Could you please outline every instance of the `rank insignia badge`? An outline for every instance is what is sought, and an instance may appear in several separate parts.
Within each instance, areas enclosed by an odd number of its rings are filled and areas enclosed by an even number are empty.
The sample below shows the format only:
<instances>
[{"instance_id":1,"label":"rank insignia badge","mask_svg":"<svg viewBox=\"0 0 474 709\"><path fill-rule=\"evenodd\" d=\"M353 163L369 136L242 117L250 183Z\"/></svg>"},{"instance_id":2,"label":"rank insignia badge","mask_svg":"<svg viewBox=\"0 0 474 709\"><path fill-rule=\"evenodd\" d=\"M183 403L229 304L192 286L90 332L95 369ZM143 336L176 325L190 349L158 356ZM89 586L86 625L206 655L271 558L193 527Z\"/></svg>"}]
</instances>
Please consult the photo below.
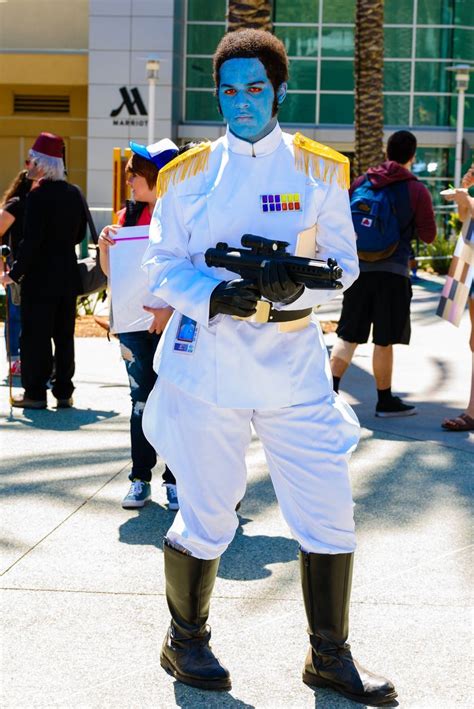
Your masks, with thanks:
<instances>
[{"instance_id":1,"label":"rank insignia badge","mask_svg":"<svg viewBox=\"0 0 474 709\"><path fill-rule=\"evenodd\" d=\"M260 200L261 208L264 213L277 212L301 211L301 207L300 194L296 193L286 193L284 194L274 194L260 195Z\"/></svg>"}]
</instances>

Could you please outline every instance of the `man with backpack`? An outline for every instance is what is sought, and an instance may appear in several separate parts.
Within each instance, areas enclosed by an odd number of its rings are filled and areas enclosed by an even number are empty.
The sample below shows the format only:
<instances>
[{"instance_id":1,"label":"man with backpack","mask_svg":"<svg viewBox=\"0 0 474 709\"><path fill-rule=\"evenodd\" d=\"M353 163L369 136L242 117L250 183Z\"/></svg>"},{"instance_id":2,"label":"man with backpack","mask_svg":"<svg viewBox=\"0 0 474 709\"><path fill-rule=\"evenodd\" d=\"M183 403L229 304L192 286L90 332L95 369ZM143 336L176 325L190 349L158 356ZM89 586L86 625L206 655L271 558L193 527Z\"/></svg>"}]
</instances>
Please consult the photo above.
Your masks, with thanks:
<instances>
[{"instance_id":1,"label":"man with backpack","mask_svg":"<svg viewBox=\"0 0 474 709\"><path fill-rule=\"evenodd\" d=\"M426 243L432 243L437 233L431 197L427 188L409 171L414 161L417 144L416 138L410 131L400 130L391 135L387 144L387 160L356 179L350 189L352 217L357 238L357 246L360 264L360 276L344 294L342 311L337 331L338 338L331 354L331 367L335 392L339 390L340 381L351 361L357 345L367 342L372 325L374 346L373 359L373 370L378 396L375 415L381 417L397 417L417 414L416 407L405 403L391 392L394 344L409 344L411 331L410 318L410 305L412 292L409 274L410 242L415 236Z\"/></svg>"}]
</instances>

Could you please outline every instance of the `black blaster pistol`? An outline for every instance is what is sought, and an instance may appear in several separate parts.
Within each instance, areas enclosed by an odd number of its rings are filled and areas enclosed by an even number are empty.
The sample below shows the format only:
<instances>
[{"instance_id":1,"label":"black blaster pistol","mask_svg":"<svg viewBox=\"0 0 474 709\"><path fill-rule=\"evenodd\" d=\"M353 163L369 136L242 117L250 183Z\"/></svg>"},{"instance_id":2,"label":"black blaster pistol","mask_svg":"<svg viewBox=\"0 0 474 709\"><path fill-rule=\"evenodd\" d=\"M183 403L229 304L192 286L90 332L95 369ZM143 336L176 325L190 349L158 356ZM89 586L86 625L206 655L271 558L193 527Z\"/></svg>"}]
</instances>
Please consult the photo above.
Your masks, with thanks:
<instances>
[{"instance_id":1,"label":"black blaster pistol","mask_svg":"<svg viewBox=\"0 0 474 709\"><path fill-rule=\"evenodd\" d=\"M205 261L208 267L221 267L239 275L244 279L258 283L258 273L268 260L282 262L286 268L289 275L295 283L301 284L310 289L342 289L342 284L339 280L342 275L342 270L338 265L336 260L330 258L326 261L295 256L286 253L289 242L270 239L250 234L244 234L241 239L241 245L245 248L230 247L224 242L217 243L216 247L207 249L205 253Z\"/></svg>"}]
</instances>

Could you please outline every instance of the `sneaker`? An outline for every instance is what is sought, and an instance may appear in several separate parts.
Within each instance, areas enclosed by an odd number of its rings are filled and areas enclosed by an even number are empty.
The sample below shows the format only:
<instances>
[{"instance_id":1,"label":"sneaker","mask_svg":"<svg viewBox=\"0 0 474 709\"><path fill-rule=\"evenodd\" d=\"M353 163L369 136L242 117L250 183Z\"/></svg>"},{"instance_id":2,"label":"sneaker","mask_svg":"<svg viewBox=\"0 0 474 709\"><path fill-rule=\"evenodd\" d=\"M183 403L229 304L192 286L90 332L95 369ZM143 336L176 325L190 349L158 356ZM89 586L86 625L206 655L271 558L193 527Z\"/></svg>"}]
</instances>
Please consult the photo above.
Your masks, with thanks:
<instances>
[{"instance_id":1,"label":"sneaker","mask_svg":"<svg viewBox=\"0 0 474 709\"><path fill-rule=\"evenodd\" d=\"M150 483L138 479L134 479L131 484L129 491L122 502L122 507L125 509L133 509L142 508L147 501L151 499L151 487Z\"/></svg>"},{"instance_id":2,"label":"sneaker","mask_svg":"<svg viewBox=\"0 0 474 709\"><path fill-rule=\"evenodd\" d=\"M377 403L375 414L376 417L402 417L414 415L418 413L416 407L412 405L404 404L399 397L393 397L387 402L381 403Z\"/></svg>"},{"instance_id":3,"label":"sneaker","mask_svg":"<svg viewBox=\"0 0 474 709\"><path fill-rule=\"evenodd\" d=\"M21 376L21 361L19 360L15 360L11 362L10 373L12 377L17 377Z\"/></svg>"},{"instance_id":4,"label":"sneaker","mask_svg":"<svg viewBox=\"0 0 474 709\"><path fill-rule=\"evenodd\" d=\"M168 511L179 511L179 504L177 492L177 488L175 484L163 483L166 489L167 500L168 504Z\"/></svg>"}]
</instances>

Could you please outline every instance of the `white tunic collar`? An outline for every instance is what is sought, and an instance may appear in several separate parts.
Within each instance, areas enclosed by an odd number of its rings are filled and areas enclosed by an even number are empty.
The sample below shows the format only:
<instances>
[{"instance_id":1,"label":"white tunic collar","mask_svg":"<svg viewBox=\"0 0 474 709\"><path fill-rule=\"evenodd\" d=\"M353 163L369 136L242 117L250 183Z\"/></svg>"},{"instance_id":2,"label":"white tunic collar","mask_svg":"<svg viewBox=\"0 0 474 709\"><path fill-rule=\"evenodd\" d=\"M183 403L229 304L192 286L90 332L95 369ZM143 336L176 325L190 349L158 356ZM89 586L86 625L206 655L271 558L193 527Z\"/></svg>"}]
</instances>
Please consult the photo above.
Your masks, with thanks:
<instances>
[{"instance_id":1,"label":"white tunic collar","mask_svg":"<svg viewBox=\"0 0 474 709\"><path fill-rule=\"evenodd\" d=\"M232 152L253 157L259 157L271 154L278 148L282 138L282 131L278 122L274 129L267 135L259 141L255 143L251 143L240 139L230 132L229 127L227 127L226 134L229 150Z\"/></svg>"}]
</instances>

